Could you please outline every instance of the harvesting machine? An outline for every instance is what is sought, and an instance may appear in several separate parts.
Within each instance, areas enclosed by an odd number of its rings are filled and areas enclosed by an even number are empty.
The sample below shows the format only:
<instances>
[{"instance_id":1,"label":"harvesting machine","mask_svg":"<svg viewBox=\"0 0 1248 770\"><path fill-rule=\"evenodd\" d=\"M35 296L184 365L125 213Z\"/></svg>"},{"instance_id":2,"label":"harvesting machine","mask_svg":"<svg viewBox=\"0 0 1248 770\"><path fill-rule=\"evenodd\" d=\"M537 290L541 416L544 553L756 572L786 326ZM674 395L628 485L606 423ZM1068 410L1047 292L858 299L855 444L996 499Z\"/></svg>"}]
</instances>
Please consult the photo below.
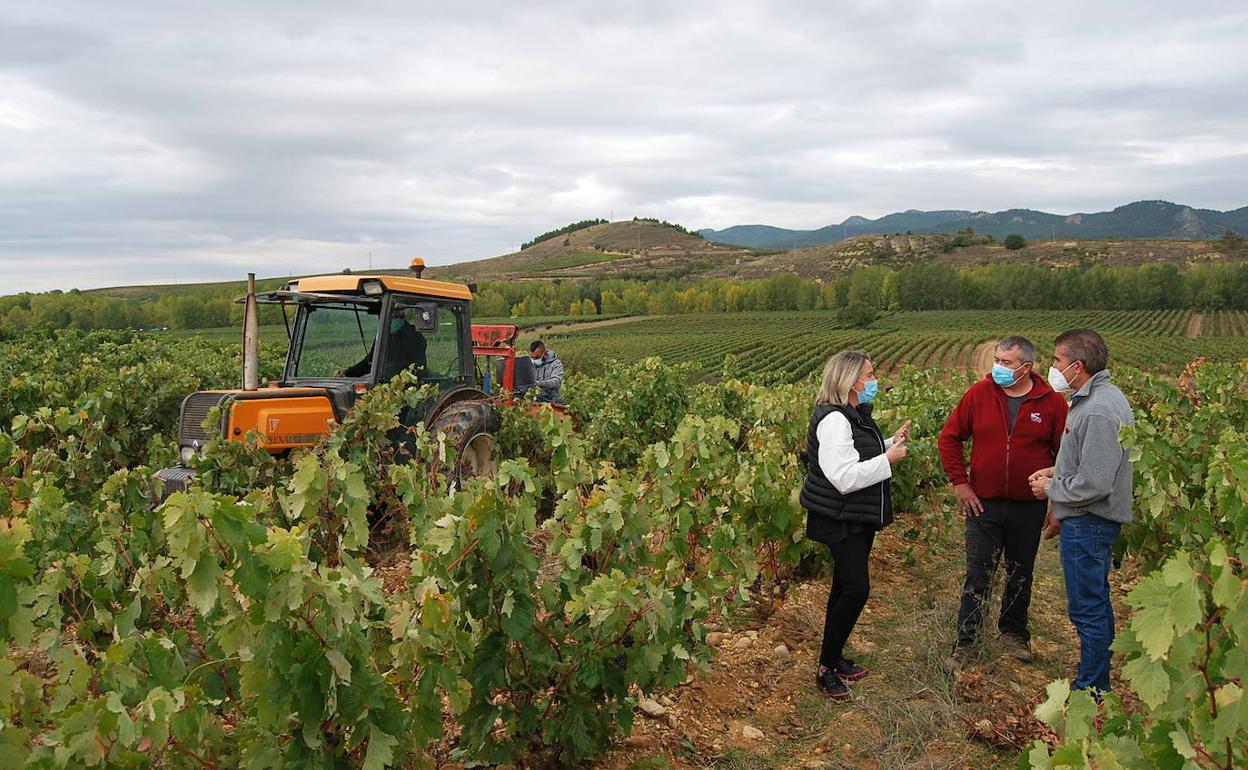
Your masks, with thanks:
<instances>
[{"instance_id":1,"label":"harvesting machine","mask_svg":"<svg viewBox=\"0 0 1248 770\"><path fill-rule=\"evenodd\" d=\"M444 431L456 449L461 472L471 475L494 472L495 463L496 400L532 385L535 378L529 356L515 353L516 327L508 325L472 325L469 312L475 286L423 279L424 260L416 259L409 274L331 275L294 279L277 290L257 295L253 275L249 275L243 323L243 372L241 389L192 392L182 402L178 432L182 463L158 472L167 493L185 488L194 475L192 459L213 435L237 441L254 440L273 455L313 445L335 430L362 395L410 366L421 384L432 385L435 397L416 410L405 411L401 420L410 425L423 420L433 432ZM259 386L258 311L259 304L279 305L290 343L282 376L264 387ZM220 406L220 422L205 426L210 412Z\"/></svg>"}]
</instances>

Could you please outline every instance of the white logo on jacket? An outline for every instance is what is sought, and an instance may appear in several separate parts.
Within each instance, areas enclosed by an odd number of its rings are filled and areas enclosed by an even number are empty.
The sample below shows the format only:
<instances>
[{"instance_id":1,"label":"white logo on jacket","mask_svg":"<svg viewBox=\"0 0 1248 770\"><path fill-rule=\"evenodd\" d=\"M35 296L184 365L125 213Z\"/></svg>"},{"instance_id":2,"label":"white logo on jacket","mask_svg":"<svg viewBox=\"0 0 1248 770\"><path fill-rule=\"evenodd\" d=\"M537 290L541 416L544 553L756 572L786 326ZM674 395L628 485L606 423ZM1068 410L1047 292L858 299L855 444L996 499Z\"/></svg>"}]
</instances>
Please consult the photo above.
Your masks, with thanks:
<instances>
[{"instance_id":1,"label":"white logo on jacket","mask_svg":"<svg viewBox=\"0 0 1248 770\"><path fill-rule=\"evenodd\" d=\"M1030 417L1031 421L1035 423L1041 423L1042 421L1041 414L1037 412L1031 412Z\"/></svg>"}]
</instances>

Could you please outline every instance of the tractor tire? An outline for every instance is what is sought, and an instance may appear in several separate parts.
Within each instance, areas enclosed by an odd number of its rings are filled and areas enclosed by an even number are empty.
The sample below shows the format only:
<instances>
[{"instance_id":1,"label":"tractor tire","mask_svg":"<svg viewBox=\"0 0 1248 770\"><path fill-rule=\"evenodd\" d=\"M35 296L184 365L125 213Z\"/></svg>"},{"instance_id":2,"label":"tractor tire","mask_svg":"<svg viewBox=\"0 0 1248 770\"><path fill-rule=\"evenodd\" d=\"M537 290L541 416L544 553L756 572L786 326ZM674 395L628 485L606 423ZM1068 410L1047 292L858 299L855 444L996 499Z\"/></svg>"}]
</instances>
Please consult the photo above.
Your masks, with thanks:
<instances>
[{"instance_id":1,"label":"tractor tire","mask_svg":"<svg viewBox=\"0 0 1248 770\"><path fill-rule=\"evenodd\" d=\"M440 432L446 434L448 446L455 450L455 466L448 470L448 474L458 485L478 476L493 477L497 471L496 442L495 435L498 428L499 418L492 405L487 402L476 400L466 400L450 404L434 416L428 427L430 432L435 435Z\"/></svg>"}]
</instances>

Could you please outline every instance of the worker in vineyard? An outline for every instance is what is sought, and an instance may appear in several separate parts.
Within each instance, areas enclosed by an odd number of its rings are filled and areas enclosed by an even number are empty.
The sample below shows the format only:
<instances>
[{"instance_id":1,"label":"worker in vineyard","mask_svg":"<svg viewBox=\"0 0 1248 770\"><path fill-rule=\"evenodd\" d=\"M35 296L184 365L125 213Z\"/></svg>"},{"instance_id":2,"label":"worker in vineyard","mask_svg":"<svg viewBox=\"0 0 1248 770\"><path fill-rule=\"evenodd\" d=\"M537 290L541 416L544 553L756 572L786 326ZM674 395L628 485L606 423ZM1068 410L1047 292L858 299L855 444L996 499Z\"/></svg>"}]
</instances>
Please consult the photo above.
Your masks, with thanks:
<instances>
[{"instance_id":1,"label":"worker in vineyard","mask_svg":"<svg viewBox=\"0 0 1248 770\"><path fill-rule=\"evenodd\" d=\"M534 386L540 389L535 400L542 403L565 404L561 392L564 374L564 367L562 362L552 350L547 349L542 340L536 340L530 346L530 354L535 372L535 381Z\"/></svg>"},{"instance_id":2,"label":"worker in vineyard","mask_svg":"<svg viewBox=\"0 0 1248 770\"><path fill-rule=\"evenodd\" d=\"M808 512L807 537L828 546L833 562L833 580L826 611L816 685L827 698L844 699L851 695L846 682L859 680L869 672L844 655L845 645L869 596L868 558L877 532L893 521L890 496L891 467L906 458L909 435L909 420L892 437L884 438L872 415L872 404L879 387L871 361L860 351L841 351L827 359L808 430L806 450L803 457L808 472L799 499Z\"/></svg>"},{"instance_id":3,"label":"worker in vineyard","mask_svg":"<svg viewBox=\"0 0 1248 770\"><path fill-rule=\"evenodd\" d=\"M1033 495L1028 481L1031 474L1054 463L1066 424L1067 406L1065 399L1033 371L1035 356L1034 344L1022 336L1009 336L997 344L991 373L968 389L943 426L938 439L939 456L965 519L966 571L957 620L956 641L952 656L944 661L950 671L962 667L974 658L987 602L998 567L1004 556L1005 581L997 626L1002 645L1014 658L1027 663L1035 659L1030 645L1029 610L1035 561L1046 519L1047 504ZM964 443L971 440L970 469L965 462Z\"/></svg>"},{"instance_id":4,"label":"worker in vineyard","mask_svg":"<svg viewBox=\"0 0 1248 770\"><path fill-rule=\"evenodd\" d=\"M1036 499L1050 501L1060 528L1060 554L1065 580L1069 615L1080 639L1080 660L1073 688L1092 690L1097 697L1110 689L1111 646L1115 629L1108 576L1112 565L1112 548L1122 526L1132 521L1133 469L1129 454L1119 439L1120 428L1134 424L1133 412L1124 394L1111 382L1106 343L1100 335L1089 329L1075 329L1062 333L1055 341L1054 363L1049 372L1049 383L1058 391L1072 391L1067 431L1053 467L1038 471L1029 479Z\"/></svg>"}]
</instances>

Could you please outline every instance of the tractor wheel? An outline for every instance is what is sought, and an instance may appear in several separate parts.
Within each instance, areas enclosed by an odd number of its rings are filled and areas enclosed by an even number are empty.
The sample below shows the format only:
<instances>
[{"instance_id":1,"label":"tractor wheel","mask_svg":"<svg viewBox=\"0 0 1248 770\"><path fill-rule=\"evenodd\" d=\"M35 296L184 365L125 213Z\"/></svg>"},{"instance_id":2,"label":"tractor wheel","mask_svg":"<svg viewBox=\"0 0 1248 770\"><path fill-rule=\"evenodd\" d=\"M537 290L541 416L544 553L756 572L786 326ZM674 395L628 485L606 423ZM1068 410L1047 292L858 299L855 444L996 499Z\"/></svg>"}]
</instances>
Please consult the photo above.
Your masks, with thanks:
<instances>
[{"instance_id":1,"label":"tractor wheel","mask_svg":"<svg viewBox=\"0 0 1248 770\"><path fill-rule=\"evenodd\" d=\"M449 445L455 449L456 467L449 472L455 482L463 482L474 477L483 475L492 477L497 471L497 459L495 455L495 433L498 421L497 413L489 403L469 400L452 403L436 415L428 427L431 433L444 432Z\"/></svg>"}]
</instances>

